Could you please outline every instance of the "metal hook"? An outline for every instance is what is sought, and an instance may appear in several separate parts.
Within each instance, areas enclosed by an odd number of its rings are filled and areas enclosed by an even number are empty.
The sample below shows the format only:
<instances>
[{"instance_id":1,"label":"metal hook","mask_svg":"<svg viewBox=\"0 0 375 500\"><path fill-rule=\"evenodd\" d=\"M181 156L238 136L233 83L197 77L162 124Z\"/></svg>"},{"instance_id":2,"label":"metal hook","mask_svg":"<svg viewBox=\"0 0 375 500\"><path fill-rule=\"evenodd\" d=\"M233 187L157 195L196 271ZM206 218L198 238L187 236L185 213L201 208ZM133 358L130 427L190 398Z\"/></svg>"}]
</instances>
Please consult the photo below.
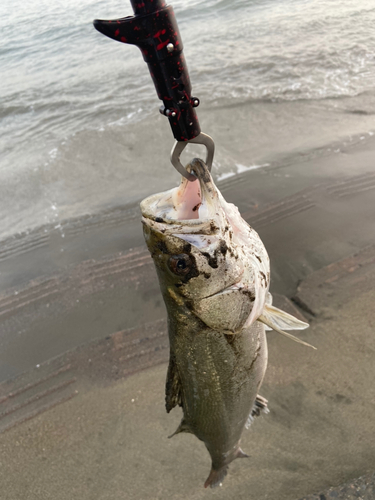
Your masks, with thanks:
<instances>
[{"instance_id":1,"label":"metal hook","mask_svg":"<svg viewBox=\"0 0 375 500\"><path fill-rule=\"evenodd\" d=\"M201 144L205 146L207 150L206 160L206 164L210 172L211 170L214 155L214 151L215 147L214 142L212 138L206 134L201 133L196 137L187 141L176 141L172 149L170 158L172 164L181 175L190 181L196 180L196 176L188 172L181 163L180 159L180 155L187 145L189 143Z\"/></svg>"}]
</instances>

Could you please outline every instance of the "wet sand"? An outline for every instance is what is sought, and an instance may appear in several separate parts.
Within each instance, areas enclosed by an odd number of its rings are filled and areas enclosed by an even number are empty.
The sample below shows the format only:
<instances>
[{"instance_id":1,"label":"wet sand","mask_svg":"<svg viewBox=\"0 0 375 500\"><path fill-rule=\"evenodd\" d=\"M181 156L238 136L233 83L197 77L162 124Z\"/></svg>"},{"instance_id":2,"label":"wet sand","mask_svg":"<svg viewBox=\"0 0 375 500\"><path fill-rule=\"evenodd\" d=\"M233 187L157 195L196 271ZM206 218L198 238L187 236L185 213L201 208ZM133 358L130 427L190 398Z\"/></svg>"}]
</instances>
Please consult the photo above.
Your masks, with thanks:
<instances>
[{"instance_id":1,"label":"wet sand","mask_svg":"<svg viewBox=\"0 0 375 500\"><path fill-rule=\"evenodd\" d=\"M375 200L374 141L369 141L336 154L315 157L307 156L261 170L255 170L220 183L225 198L236 203L245 217L260 234L270 254L272 266L271 291L277 294L277 301L310 321L311 328L299 336L319 348L317 353L269 332L269 366L261 394L269 400L270 414L257 420L243 438L243 447L251 458L233 463L222 488L213 492L202 489L210 467L207 450L194 436L183 435L167 440L181 419L179 409L167 415L164 409L164 384L168 351L164 310L151 261L142 241L138 207L124 207L84 219L70 220L57 229L42 228L22 238L10 239L3 245L0 260L2 294L0 298L1 343L0 430L0 470L1 498L110 499L202 498L213 494L218 498L293 500L345 483L374 470L375 453L371 437L375 434L374 350L373 285L375 274Z\"/></svg>"}]
</instances>

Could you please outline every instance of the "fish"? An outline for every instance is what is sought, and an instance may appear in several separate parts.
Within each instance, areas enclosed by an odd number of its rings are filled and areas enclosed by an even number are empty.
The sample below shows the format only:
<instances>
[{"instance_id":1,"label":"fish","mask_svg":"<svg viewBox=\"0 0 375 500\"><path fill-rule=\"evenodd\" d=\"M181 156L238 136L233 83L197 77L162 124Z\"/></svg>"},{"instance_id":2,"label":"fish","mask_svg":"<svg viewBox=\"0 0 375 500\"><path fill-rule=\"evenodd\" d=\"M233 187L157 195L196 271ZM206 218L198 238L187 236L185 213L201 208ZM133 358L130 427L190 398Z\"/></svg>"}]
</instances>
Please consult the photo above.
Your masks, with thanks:
<instances>
[{"instance_id":1,"label":"fish","mask_svg":"<svg viewBox=\"0 0 375 500\"><path fill-rule=\"evenodd\" d=\"M191 433L204 443L211 457L211 470L204 484L205 488L221 485L232 460L247 457L240 444L242 434L256 416L268 412L268 401L258 393L266 371L268 358L266 329L272 329L305 345L310 345L284 331L284 329L306 329L308 324L273 306L270 291L270 262L266 249L258 234L241 216L236 206L226 201L216 186L206 165L201 159L195 158L185 168L197 178L190 182L183 177L179 186L165 192L152 195L141 202L142 221L145 240L154 262L167 312L170 353L166 384L166 409L168 413L175 407L182 407L183 417L177 429L170 437L183 433Z\"/></svg>"}]
</instances>

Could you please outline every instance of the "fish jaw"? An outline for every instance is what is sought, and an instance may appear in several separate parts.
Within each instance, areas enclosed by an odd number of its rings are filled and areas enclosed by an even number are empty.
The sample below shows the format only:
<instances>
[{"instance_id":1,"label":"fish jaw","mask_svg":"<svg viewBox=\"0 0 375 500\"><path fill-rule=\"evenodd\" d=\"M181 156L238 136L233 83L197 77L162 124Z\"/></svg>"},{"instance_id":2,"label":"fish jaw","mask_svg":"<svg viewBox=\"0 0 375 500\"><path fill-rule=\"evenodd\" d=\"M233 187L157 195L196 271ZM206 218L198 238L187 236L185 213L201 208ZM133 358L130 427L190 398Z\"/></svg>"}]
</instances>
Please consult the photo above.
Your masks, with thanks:
<instances>
[{"instance_id":1,"label":"fish jaw","mask_svg":"<svg viewBox=\"0 0 375 500\"><path fill-rule=\"evenodd\" d=\"M178 288L178 293L188 299L199 300L223 291L232 285L242 282L243 292L247 291L248 305L248 327L261 315L269 285L269 259L263 244L257 234L241 217L236 207L226 202L214 184L207 168L201 160L195 159L186 167L189 172L194 172L198 177L197 181L190 182L183 178L179 187L150 197L141 203L145 238L158 271L165 274L164 281ZM167 262L171 255L178 255L183 252L181 248L189 249L192 261L196 266L195 276L187 275L191 279L171 277ZM177 243L178 239L192 246L188 247L183 243ZM203 303L197 309L203 310Z\"/></svg>"},{"instance_id":2,"label":"fish jaw","mask_svg":"<svg viewBox=\"0 0 375 500\"><path fill-rule=\"evenodd\" d=\"M179 187L150 197L141 203L143 229L146 242L157 269L162 287L173 287L183 298L195 301L219 292L238 282L243 277L243 263L238 255L236 247L232 242L232 231L221 208L217 191L207 170L198 162L190 164L190 168L200 168L198 181L190 182L184 179ZM172 263L181 255L189 264L190 270L184 270L176 273ZM194 214L198 213L199 218L184 219L189 211ZM186 200L186 194L193 199ZM199 208L194 208L200 204Z\"/></svg>"}]
</instances>

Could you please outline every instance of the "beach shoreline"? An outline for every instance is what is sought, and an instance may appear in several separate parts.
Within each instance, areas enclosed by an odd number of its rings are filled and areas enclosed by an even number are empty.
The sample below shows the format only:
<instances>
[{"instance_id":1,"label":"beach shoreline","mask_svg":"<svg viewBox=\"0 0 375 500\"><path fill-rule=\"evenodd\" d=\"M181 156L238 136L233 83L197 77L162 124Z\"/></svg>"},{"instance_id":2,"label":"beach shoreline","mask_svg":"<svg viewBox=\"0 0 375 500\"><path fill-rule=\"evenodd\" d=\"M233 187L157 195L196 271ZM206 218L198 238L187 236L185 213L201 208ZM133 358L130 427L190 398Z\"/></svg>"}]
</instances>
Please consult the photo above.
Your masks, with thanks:
<instances>
[{"instance_id":1,"label":"beach shoreline","mask_svg":"<svg viewBox=\"0 0 375 500\"><path fill-rule=\"evenodd\" d=\"M174 141L167 121L159 112L135 122L108 126L101 129L83 129L68 137L62 137L38 157L26 148L17 152L17 158L3 159L0 174L0 211L5 215L0 224L0 239L9 238L16 234L32 231L39 226L57 226L67 220L99 214L120 206L136 204L146 196L176 186L180 178L168 158ZM368 95L318 101L250 101L239 104L207 106L202 104L198 110L202 130L213 137L216 147L212 172L215 180L233 177L255 168L282 167L287 163L297 163L311 158L344 152L362 142L371 144L375 130L375 97ZM182 162L187 163L194 156L206 157L203 146L189 145L182 155Z\"/></svg>"}]
</instances>

